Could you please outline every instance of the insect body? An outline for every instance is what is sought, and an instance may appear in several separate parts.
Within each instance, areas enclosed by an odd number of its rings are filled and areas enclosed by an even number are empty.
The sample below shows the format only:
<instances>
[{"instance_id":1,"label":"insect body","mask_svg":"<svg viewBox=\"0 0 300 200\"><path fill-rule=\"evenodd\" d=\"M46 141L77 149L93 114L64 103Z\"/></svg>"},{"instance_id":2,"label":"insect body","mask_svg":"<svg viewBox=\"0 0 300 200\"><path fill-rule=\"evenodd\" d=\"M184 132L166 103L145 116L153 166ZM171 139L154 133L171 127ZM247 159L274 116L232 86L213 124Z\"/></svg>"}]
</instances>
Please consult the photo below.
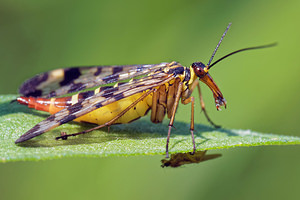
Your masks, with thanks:
<instances>
[{"instance_id":1,"label":"insect body","mask_svg":"<svg viewBox=\"0 0 300 200\"><path fill-rule=\"evenodd\" d=\"M15 141L15 143L23 142L42 134L58 126L73 120L80 122L87 122L97 124L100 126L81 132L67 135L63 134L55 139L66 139L70 136L73 136L89 132L93 130L114 124L119 124L128 123L146 115L149 110L151 110L151 121L155 123L161 123L166 114L170 120L166 148L166 155L168 158L168 147L171 130L174 122L176 110L180 100L184 105L191 103L191 124L190 128L193 144L193 152L196 150L193 131L194 129L194 99L191 95L196 86L199 91L202 110L211 124L215 126L208 117L206 113L200 90L199 80L205 83L211 90L215 100L216 108L219 110L221 106L226 106L226 101L218 87L208 72L211 67L228 56L246 50L267 47L263 46L247 48L233 52L210 64L221 42L230 26L230 23L217 46L207 66L200 62L195 62L188 68L176 62L146 65L110 66L78 67L63 69L59 69L35 76L24 83L20 88L20 92L23 96L16 99L19 103L27 105L31 108L48 112L52 115L32 128ZM101 85L111 84L112 83L117 83L113 86L105 86L99 87L92 91L82 92L72 96L66 97L54 97ZM142 76L142 78L136 79L134 78ZM127 82L121 82L129 79L131 79Z\"/></svg>"}]
</instances>

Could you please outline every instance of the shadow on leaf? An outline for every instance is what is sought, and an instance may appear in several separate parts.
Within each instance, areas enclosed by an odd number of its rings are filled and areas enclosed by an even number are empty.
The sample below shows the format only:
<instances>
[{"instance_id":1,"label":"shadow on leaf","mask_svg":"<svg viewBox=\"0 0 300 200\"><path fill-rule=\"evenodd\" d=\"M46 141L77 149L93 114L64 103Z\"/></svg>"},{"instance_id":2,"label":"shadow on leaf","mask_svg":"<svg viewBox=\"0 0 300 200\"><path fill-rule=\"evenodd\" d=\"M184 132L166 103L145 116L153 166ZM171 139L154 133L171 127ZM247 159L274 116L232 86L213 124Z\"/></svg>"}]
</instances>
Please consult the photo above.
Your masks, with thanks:
<instances>
[{"instance_id":1,"label":"shadow on leaf","mask_svg":"<svg viewBox=\"0 0 300 200\"><path fill-rule=\"evenodd\" d=\"M172 154L170 159L163 159L161 160L162 164L161 167L170 167L175 168L188 164L194 164L209 160L221 157L221 154L212 154L206 155L206 152L208 151L198 151L193 154L191 152L183 153L178 153Z\"/></svg>"},{"instance_id":2,"label":"shadow on leaf","mask_svg":"<svg viewBox=\"0 0 300 200\"><path fill-rule=\"evenodd\" d=\"M149 121L143 120L136 121L129 124L123 124L115 125L111 126L109 133L106 127L92 132L74 137L71 137L66 140L55 140L55 137L59 136L61 132L74 133L82 131L86 129L90 129L93 125L81 123L74 122L68 123L76 128L65 128L62 126L59 127L33 139L21 143L17 146L28 147L50 147L71 145L88 144L100 143L107 142L115 140L123 140L128 139L141 140L151 138L161 138L165 139L167 135L168 130L168 126L166 123L160 124L154 124ZM212 127L204 125L199 124L195 124L195 137L199 137L204 140L195 144L198 146L207 142L211 138L206 138L205 134L216 131L222 133L227 136L236 136L236 133L229 130L223 129L216 129ZM173 136L186 136L190 135L189 124L182 122L175 122L176 128L177 129L173 128L171 134L171 141ZM184 138L179 140L178 140L173 143L171 149L175 147L177 144L186 140L191 140L188 138ZM192 148L192 142L191 145Z\"/></svg>"},{"instance_id":3,"label":"shadow on leaf","mask_svg":"<svg viewBox=\"0 0 300 200\"><path fill-rule=\"evenodd\" d=\"M5 115L17 113L23 113L30 114L46 118L47 116L48 118L49 114L43 112L28 108L29 107L16 103L18 102L12 101L8 101L6 102L2 102L0 105L0 117Z\"/></svg>"}]
</instances>

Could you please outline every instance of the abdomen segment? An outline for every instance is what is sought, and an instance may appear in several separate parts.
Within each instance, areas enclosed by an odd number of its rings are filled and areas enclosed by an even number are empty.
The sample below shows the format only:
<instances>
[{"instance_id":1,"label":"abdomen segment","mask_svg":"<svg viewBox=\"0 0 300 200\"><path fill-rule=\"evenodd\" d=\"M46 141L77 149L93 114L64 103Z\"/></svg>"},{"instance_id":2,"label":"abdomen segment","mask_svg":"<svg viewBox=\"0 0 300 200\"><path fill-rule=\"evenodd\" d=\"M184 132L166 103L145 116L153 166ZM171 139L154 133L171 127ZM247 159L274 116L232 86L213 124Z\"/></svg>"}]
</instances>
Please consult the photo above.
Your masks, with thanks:
<instances>
[{"instance_id":1,"label":"abdomen segment","mask_svg":"<svg viewBox=\"0 0 300 200\"><path fill-rule=\"evenodd\" d=\"M20 97L16 100L21 104L26 105L30 108L43 111L48 112L52 114L56 113L61 110L68 107L93 95L95 93L93 91L89 92L81 93L68 97L54 98L48 99L44 98L26 97ZM144 92L142 92L117 101L93 111L80 117L75 119L74 121L92 123L101 125L109 121L115 117L125 109L139 98ZM113 123L118 124L128 123L137 119L147 114L150 109L152 105L152 93L144 99L138 103L132 108L128 111L122 116Z\"/></svg>"}]
</instances>

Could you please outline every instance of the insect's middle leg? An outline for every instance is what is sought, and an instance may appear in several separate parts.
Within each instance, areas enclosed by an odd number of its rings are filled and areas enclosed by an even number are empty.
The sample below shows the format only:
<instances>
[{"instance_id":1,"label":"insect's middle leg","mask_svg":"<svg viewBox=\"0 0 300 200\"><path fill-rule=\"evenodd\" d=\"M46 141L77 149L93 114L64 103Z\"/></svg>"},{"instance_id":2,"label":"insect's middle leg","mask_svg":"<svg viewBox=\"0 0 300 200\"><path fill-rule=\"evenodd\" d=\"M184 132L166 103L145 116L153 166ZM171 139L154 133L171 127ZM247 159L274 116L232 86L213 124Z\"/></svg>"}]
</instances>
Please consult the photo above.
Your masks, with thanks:
<instances>
[{"instance_id":1,"label":"insect's middle leg","mask_svg":"<svg viewBox=\"0 0 300 200\"><path fill-rule=\"evenodd\" d=\"M193 145L193 154L195 153L196 149L195 143L194 132L194 102L195 100L193 96L191 97L190 97L186 99L181 101L184 105L189 104L187 103L191 103L191 118L190 129Z\"/></svg>"},{"instance_id":2,"label":"insect's middle leg","mask_svg":"<svg viewBox=\"0 0 300 200\"><path fill-rule=\"evenodd\" d=\"M66 135L68 134L62 133L63 134L59 137L56 137L56 140L60 139L65 140L69 137L87 133L97 129L103 128L103 127L112 125L113 123L127 112L132 108L138 103L148 96L150 94L153 92L154 92L154 94L157 89L156 88L152 88L152 89L145 93L121 112L115 117L109 121L104 124L95 127L91 129L86 130L81 132L70 134Z\"/></svg>"}]
</instances>

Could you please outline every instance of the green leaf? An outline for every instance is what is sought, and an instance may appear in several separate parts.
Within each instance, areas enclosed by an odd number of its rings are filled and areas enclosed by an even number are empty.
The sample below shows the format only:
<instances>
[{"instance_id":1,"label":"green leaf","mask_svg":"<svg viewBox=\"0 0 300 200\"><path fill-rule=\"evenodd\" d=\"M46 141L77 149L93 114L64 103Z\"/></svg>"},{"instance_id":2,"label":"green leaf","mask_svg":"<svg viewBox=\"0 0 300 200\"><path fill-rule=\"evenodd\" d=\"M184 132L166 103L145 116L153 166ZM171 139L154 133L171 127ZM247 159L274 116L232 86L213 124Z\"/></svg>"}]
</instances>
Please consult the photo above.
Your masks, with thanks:
<instances>
[{"instance_id":1,"label":"green leaf","mask_svg":"<svg viewBox=\"0 0 300 200\"><path fill-rule=\"evenodd\" d=\"M92 125L73 122L60 126L44 134L26 142L16 145L14 141L37 123L46 118L49 114L30 109L25 106L10 102L18 96L12 95L4 95L0 97L0 158L2 162L10 161L31 160L42 160L66 157L84 156L88 157L123 156L136 155L165 154L165 149L167 130L167 124L154 124L150 122L148 117L129 124L117 125L111 127L109 133L107 127L90 133L63 140L56 141L55 137L60 136L60 132L75 133L93 127ZM239 130L217 129L207 126L195 124L195 137L197 150L203 150L229 148L239 146L279 145L300 144L300 138L297 137L258 133L248 130ZM176 129L172 130L170 145L170 153L179 152L187 152L192 150L192 143L189 130L189 124L176 121Z\"/></svg>"}]
</instances>

